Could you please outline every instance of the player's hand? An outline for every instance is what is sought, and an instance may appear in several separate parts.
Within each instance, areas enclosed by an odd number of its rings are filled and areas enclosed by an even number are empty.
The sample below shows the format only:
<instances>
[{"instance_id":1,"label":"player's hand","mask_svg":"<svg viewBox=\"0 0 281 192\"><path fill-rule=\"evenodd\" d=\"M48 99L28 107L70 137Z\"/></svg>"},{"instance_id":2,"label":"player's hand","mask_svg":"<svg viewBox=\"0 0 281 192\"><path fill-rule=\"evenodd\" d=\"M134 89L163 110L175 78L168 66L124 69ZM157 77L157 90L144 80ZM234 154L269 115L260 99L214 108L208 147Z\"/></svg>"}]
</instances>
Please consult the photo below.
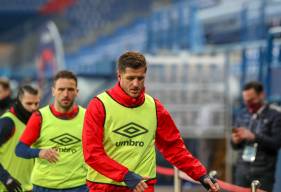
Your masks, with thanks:
<instances>
[{"instance_id":1,"label":"player's hand","mask_svg":"<svg viewBox=\"0 0 281 192\"><path fill-rule=\"evenodd\" d=\"M54 149L41 149L39 153L39 158L45 159L49 161L48 162L52 163L56 163L58 160L59 155L58 151L57 151Z\"/></svg>"},{"instance_id":2,"label":"player's hand","mask_svg":"<svg viewBox=\"0 0 281 192\"><path fill-rule=\"evenodd\" d=\"M200 179L200 181L204 188L208 190L208 192L218 192L220 191L220 187L217 182L216 179L213 178L207 175L203 176Z\"/></svg>"},{"instance_id":3,"label":"player's hand","mask_svg":"<svg viewBox=\"0 0 281 192\"><path fill-rule=\"evenodd\" d=\"M148 187L149 186L145 183L146 182L144 181L149 179L149 177L143 177L141 181L137 184L133 190L133 192L144 192Z\"/></svg>"},{"instance_id":4,"label":"player's hand","mask_svg":"<svg viewBox=\"0 0 281 192\"><path fill-rule=\"evenodd\" d=\"M204 184L205 182L209 187L208 192L219 192L220 191L220 187L216 181L215 179L207 178L205 178L204 180Z\"/></svg>"},{"instance_id":5,"label":"player's hand","mask_svg":"<svg viewBox=\"0 0 281 192\"><path fill-rule=\"evenodd\" d=\"M12 177L9 177L6 182L3 183L8 191L9 192L22 192L22 190L21 185L19 181Z\"/></svg>"}]
</instances>

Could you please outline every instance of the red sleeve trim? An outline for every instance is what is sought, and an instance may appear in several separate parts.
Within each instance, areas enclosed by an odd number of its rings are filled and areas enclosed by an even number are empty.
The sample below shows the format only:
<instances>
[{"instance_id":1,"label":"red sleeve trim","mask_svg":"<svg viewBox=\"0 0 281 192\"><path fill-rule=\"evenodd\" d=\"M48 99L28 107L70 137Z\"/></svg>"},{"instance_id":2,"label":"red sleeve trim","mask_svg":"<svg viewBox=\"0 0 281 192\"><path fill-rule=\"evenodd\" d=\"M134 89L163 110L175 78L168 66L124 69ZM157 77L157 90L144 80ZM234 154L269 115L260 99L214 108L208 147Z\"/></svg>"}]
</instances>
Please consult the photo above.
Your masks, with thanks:
<instances>
[{"instance_id":1,"label":"red sleeve trim","mask_svg":"<svg viewBox=\"0 0 281 192\"><path fill-rule=\"evenodd\" d=\"M42 121L42 117L41 114L39 111L35 112L34 112L27 123L26 127L23 133L20 138L20 141L25 144L29 146L30 146L37 141L36 140L40 137L41 127Z\"/></svg>"}]
</instances>

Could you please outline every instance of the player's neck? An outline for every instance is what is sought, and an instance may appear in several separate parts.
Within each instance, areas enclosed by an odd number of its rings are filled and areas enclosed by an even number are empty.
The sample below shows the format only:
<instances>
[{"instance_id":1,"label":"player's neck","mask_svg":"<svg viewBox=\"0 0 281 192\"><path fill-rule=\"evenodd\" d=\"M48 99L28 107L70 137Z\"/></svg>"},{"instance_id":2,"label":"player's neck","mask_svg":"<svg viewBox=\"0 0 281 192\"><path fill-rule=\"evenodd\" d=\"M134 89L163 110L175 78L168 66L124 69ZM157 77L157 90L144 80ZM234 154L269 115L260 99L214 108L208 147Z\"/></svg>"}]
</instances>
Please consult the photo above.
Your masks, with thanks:
<instances>
[{"instance_id":1,"label":"player's neck","mask_svg":"<svg viewBox=\"0 0 281 192\"><path fill-rule=\"evenodd\" d=\"M74 104L69 107L65 108L66 107L61 107L59 104L55 103L54 104L54 108L57 112L62 113L69 113L73 111L73 108Z\"/></svg>"}]
</instances>

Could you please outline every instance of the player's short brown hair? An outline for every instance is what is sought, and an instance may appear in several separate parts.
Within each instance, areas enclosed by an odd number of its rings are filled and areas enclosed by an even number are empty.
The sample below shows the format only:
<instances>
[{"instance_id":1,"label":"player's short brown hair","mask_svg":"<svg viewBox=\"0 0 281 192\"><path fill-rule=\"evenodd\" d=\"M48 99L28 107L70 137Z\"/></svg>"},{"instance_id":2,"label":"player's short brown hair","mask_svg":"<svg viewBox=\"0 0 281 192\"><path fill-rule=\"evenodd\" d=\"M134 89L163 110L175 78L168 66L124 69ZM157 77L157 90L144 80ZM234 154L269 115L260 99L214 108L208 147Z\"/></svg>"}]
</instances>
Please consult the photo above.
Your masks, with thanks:
<instances>
[{"instance_id":1,"label":"player's short brown hair","mask_svg":"<svg viewBox=\"0 0 281 192\"><path fill-rule=\"evenodd\" d=\"M128 51L120 56L118 60L118 71L123 72L125 72L126 68L130 68L137 69L144 67L146 71L147 67L147 65L146 60L143 54L139 53L140 52Z\"/></svg>"}]
</instances>

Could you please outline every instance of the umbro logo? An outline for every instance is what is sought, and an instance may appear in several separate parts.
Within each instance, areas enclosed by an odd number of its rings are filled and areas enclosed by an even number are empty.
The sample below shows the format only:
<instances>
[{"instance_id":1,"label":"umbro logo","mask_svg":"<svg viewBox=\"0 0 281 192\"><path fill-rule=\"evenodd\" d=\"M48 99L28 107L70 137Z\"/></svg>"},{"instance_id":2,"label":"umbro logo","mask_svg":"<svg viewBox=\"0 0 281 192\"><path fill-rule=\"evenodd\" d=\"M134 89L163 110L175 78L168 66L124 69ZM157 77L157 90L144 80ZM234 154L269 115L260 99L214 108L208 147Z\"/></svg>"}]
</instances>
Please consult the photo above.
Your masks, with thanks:
<instances>
[{"instance_id":1,"label":"umbro logo","mask_svg":"<svg viewBox=\"0 0 281 192\"><path fill-rule=\"evenodd\" d=\"M130 138L133 138L140 135L147 133L148 131L147 129L135 123L132 122L128 124L114 130L113 132L120 135Z\"/></svg>"},{"instance_id":2,"label":"umbro logo","mask_svg":"<svg viewBox=\"0 0 281 192\"><path fill-rule=\"evenodd\" d=\"M80 139L71 135L67 133L65 133L61 135L51 139L50 140L55 143L63 146L67 146L70 145L75 144L81 141Z\"/></svg>"}]
</instances>

